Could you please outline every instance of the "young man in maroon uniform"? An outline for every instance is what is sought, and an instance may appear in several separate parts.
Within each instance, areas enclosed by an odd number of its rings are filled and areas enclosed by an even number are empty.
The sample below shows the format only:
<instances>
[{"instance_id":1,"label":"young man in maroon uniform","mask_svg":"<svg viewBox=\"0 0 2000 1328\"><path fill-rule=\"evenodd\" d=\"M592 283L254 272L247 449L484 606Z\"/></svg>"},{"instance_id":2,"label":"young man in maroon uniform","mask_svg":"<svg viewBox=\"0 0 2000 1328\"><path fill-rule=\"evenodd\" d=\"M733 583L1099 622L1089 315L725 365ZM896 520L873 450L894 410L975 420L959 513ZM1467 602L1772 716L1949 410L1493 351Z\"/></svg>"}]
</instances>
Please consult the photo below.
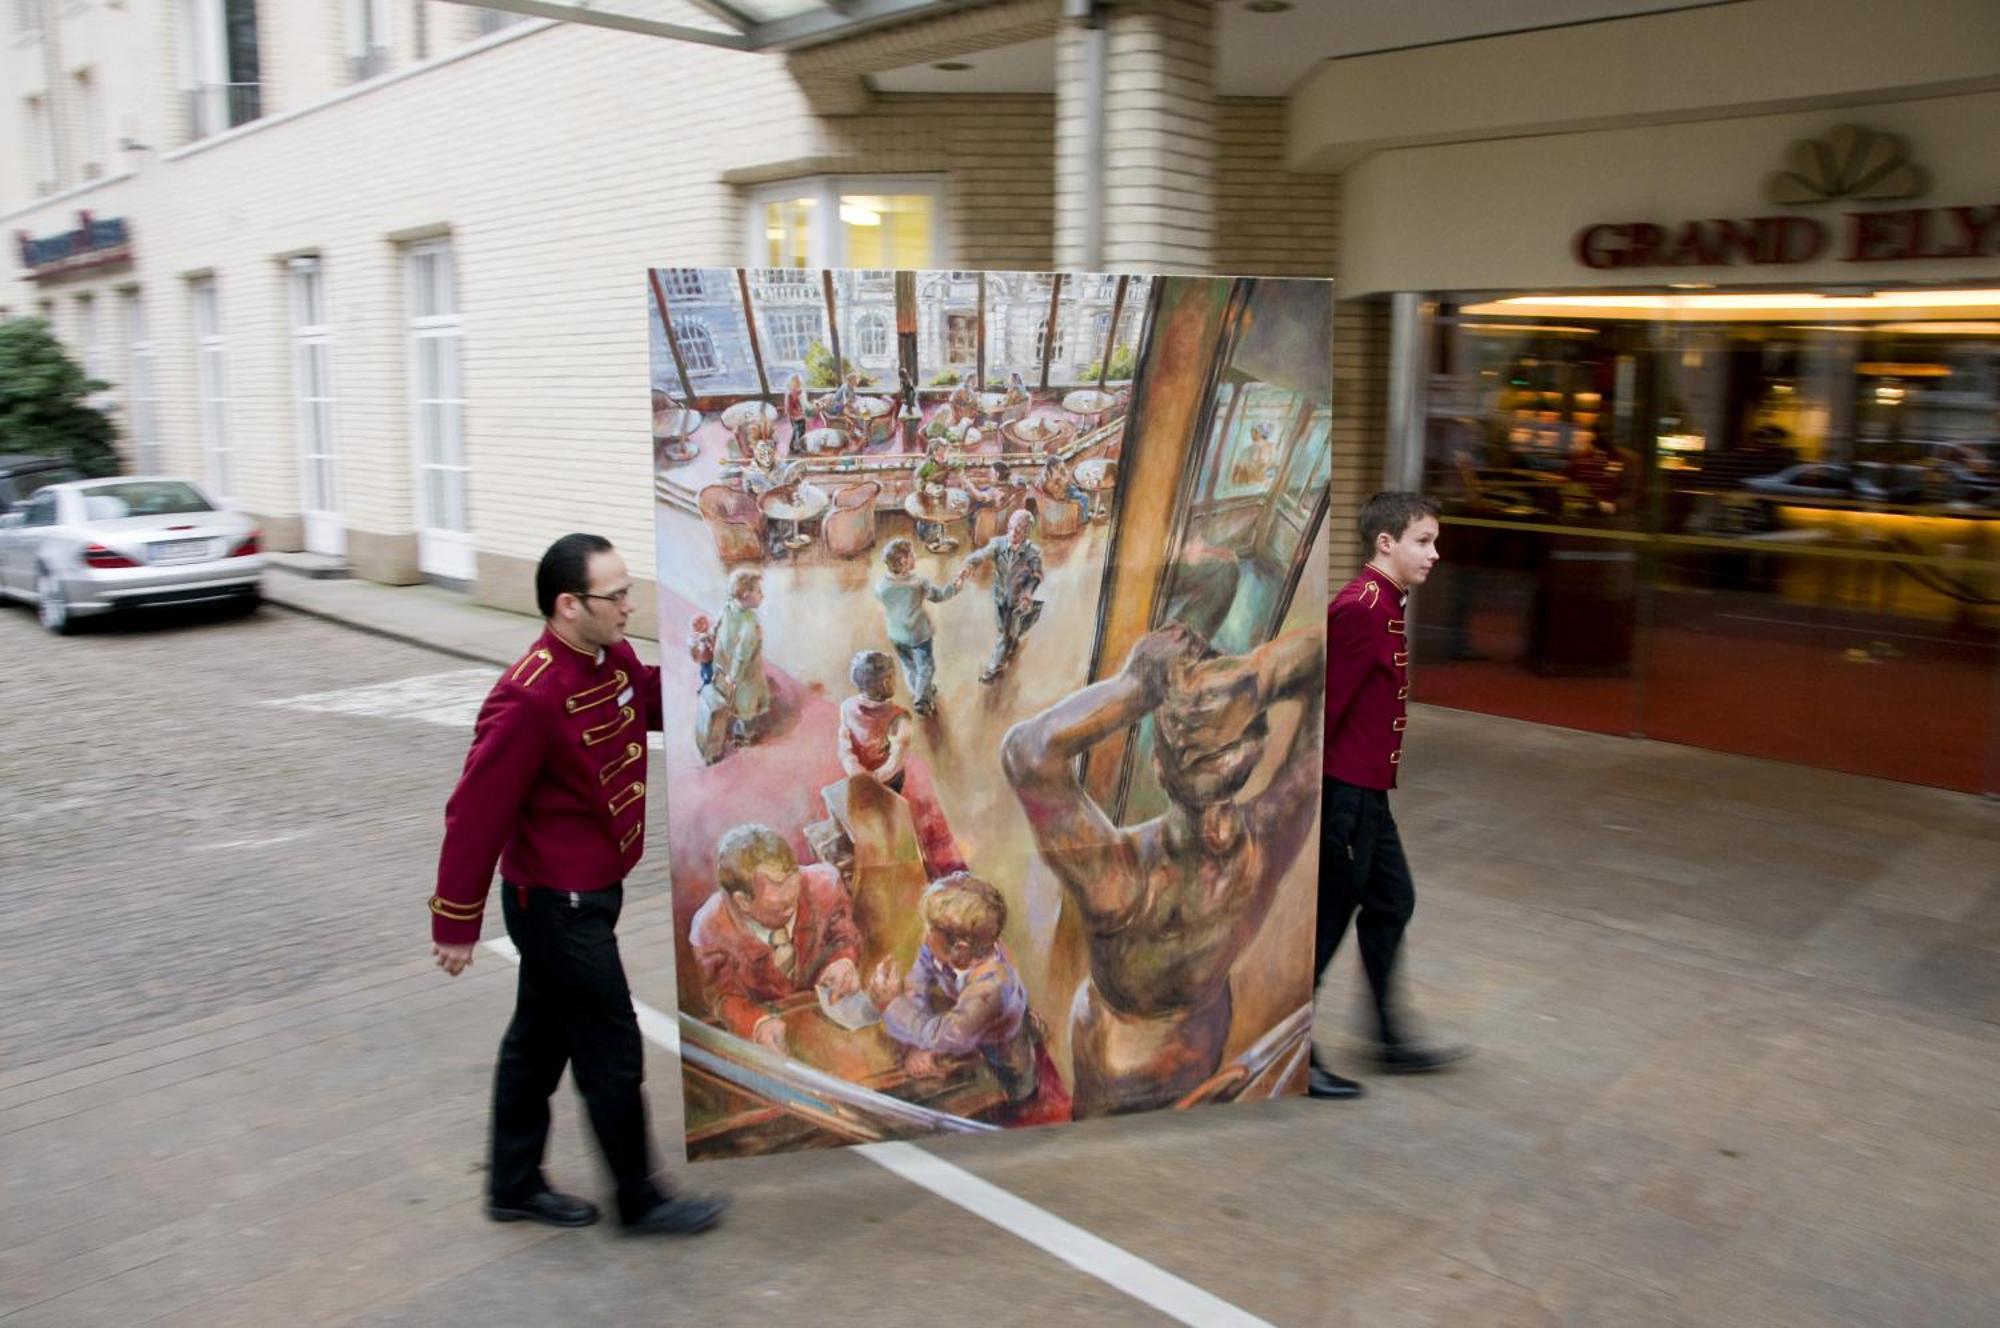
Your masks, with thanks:
<instances>
[{"instance_id":1,"label":"young man in maroon uniform","mask_svg":"<svg viewBox=\"0 0 2000 1328\"><path fill-rule=\"evenodd\" d=\"M465 766L448 804L432 917L434 958L451 977L470 966L497 861L506 930L520 954L516 1008L500 1048L495 1080L487 1213L496 1221L534 1220L558 1226L587 1226L599 1216L594 1204L551 1190L540 1168L549 1124L548 1100L568 1063L616 1185L619 1216L631 1234L688 1234L713 1225L726 1205L721 1199L685 1194L670 1198L656 1187L643 1091L643 1048L614 933L625 879L644 851L646 732L662 728L659 670L642 664L625 638L632 582L622 557L600 536L571 533L551 545L539 564L535 587L546 630L495 685L480 712Z\"/></svg>"},{"instance_id":2,"label":"young man in maroon uniform","mask_svg":"<svg viewBox=\"0 0 2000 1328\"><path fill-rule=\"evenodd\" d=\"M1381 1069L1391 1073L1417 1073L1440 1069L1467 1054L1461 1049L1433 1048L1412 1043L1397 1013L1392 983L1398 951L1415 904L1413 883L1389 805L1388 790L1395 787L1409 692L1407 618L1408 592L1425 581L1437 558L1438 510L1432 500L1411 492L1381 492L1368 498L1358 513L1358 531L1370 558L1364 569L1337 594L1328 608L1321 864L1315 956L1316 987L1323 978L1352 917L1374 1002ZM1313 1053L1308 1092L1319 1098L1357 1098L1363 1087L1324 1068Z\"/></svg>"}]
</instances>

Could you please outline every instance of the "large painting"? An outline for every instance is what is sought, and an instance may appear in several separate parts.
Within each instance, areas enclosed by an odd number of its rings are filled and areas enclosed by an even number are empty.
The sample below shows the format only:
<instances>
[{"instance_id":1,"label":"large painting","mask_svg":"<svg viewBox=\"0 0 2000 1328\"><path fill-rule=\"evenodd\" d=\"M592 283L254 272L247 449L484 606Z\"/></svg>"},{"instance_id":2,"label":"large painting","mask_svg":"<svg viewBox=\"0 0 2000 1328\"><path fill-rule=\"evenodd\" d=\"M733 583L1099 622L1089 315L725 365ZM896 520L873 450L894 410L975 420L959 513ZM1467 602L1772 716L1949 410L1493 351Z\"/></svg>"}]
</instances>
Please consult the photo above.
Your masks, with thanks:
<instances>
[{"instance_id":1,"label":"large painting","mask_svg":"<svg viewBox=\"0 0 2000 1328\"><path fill-rule=\"evenodd\" d=\"M1266 1098L1302 1089L1310 1033L1331 399L1331 287L1321 282L1077 274L661 268L648 273L657 539L666 713L667 810L689 1155L722 1157Z\"/></svg>"}]
</instances>

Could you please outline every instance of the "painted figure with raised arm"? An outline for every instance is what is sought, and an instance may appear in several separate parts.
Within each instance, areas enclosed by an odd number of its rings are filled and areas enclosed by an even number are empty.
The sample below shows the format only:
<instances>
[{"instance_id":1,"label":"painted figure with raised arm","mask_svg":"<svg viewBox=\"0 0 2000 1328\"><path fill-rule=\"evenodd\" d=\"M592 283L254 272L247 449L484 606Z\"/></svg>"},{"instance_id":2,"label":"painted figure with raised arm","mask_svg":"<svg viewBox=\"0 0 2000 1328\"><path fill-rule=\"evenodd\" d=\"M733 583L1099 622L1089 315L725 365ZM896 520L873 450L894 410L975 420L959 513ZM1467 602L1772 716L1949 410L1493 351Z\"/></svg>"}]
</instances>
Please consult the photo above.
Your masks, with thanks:
<instances>
[{"instance_id":1,"label":"painted figure with raised arm","mask_svg":"<svg viewBox=\"0 0 2000 1328\"><path fill-rule=\"evenodd\" d=\"M1070 1013L1077 1117L1170 1106L1219 1068L1233 1013L1229 968L1263 925L1281 882L1311 834L1317 790L1324 644L1317 630L1289 633L1240 656L1217 655L1197 634L1177 624L1142 637L1118 674L1083 689L1007 732L1002 761L1045 861L1065 887L1066 906L1078 909L1088 943L1089 975L1078 990ZM1081 785L1075 758L1151 715L1155 722L1154 765L1170 804L1166 813L1136 826L1117 826ZM1285 759L1265 791L1245 803L1237 799L1266 751L1269 707L1286 699L1305 703Z\"/></svg>"},{"instance_id":2,"label":"painted figure with raised arm","mask_svg":"<svg viewBox=\"0 0 2000 1328\"><path fill-rule=\"evenodd\" d=\"M979 677L981 683L992 683L1013 658L1025 636L1039 618L1043 605L1035 596L1043 578L1042 549L1029 536L1034 517L1024 509L1010 515L1005 533L970 554L952 583L960 587L973 567L990 562L994 566L993 598L998 634L992 655Z\"/></svg>"}]
</instances>

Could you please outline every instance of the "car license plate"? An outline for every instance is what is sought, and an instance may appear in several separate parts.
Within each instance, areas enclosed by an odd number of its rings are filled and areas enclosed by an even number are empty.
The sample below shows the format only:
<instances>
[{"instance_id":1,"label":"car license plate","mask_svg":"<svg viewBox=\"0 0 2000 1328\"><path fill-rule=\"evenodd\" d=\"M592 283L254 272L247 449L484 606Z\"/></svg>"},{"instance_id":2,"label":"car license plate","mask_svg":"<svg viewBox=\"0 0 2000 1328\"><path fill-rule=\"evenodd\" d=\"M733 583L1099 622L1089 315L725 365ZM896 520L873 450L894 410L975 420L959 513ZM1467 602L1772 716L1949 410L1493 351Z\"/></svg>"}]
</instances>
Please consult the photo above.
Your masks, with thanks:
<instances>
[{"instance_id":1,"label":"car license plate","mask_svg":"<svg viewBox=\"0 0 2000 1328\"><path fill-rule=\"evenodd\" d=\"M156 542L151 547L149 561L154 564L200 560L207 556L211 541L204 539Z\"/></svg>"}]
</instances>

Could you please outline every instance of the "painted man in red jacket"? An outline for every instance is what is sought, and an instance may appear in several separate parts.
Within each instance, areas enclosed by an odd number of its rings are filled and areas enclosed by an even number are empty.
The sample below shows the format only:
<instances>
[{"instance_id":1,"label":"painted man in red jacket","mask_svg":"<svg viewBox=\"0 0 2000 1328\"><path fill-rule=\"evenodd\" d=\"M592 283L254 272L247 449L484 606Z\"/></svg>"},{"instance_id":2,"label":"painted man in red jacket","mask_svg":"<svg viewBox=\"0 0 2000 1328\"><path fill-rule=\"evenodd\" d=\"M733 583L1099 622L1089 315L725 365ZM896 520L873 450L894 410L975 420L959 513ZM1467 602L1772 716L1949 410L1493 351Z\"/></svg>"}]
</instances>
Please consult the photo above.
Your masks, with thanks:
<instances>
[{"instance_id":1,"label":"painted man in red jacket","mask_svg":"<svg viewBox=\"0 0 2000 1328\"><path fill-rule=\"evenodd\" d=\"M568 1064L616 1184L619 1214L628 1233L685 1235L712 1225L725 1206L719 1199L685 1194L670 1198L656 1186L643 1091L643 1047L615 937L624 881L644 849L647 732L662 725L659 670L641 663L625 636L633 581L612 544L597 535L570 534L552 544L538 566L535 589L546 628L525 655L501 676L481 709L463 771L449 802L432 911L433 957L453 977L471 964L497 862L505 926L521 960L515 1010L496 1064L487 1211L495 1221L535 1220L558 1226L586 1226L598 1217L593 1204L552 1190L541 1172L551 1096Z\"/></svg>"},{"instance_id":2,"label":"painted man in red jacket","mask_svg":"<svg viewBox=\"0 0 2000 1328\"><path fill-rule=\"evenodd\" d=\"M1392 981L1398 952L1415 904L1414 886L1388 801L1401 759L1409 690L1408 596L1437 562L1439 525L1435 503L1419 494L1383 491L1367 499L1358 513L1358 532L1370 558L1360 573L1337 593L1328 609L1321 870L1314 971L1322 981L1352 917L1374 1002L1381 1069L1391 1073L1439 1070L1464 1054L1462 1050L1425 1047L1411 1042L1396 1007ZM1314 1051L1308 1089L1315 1098L1359 1097L1361 1085L1324 1069Z\"/></svg>"}]
</instances>

